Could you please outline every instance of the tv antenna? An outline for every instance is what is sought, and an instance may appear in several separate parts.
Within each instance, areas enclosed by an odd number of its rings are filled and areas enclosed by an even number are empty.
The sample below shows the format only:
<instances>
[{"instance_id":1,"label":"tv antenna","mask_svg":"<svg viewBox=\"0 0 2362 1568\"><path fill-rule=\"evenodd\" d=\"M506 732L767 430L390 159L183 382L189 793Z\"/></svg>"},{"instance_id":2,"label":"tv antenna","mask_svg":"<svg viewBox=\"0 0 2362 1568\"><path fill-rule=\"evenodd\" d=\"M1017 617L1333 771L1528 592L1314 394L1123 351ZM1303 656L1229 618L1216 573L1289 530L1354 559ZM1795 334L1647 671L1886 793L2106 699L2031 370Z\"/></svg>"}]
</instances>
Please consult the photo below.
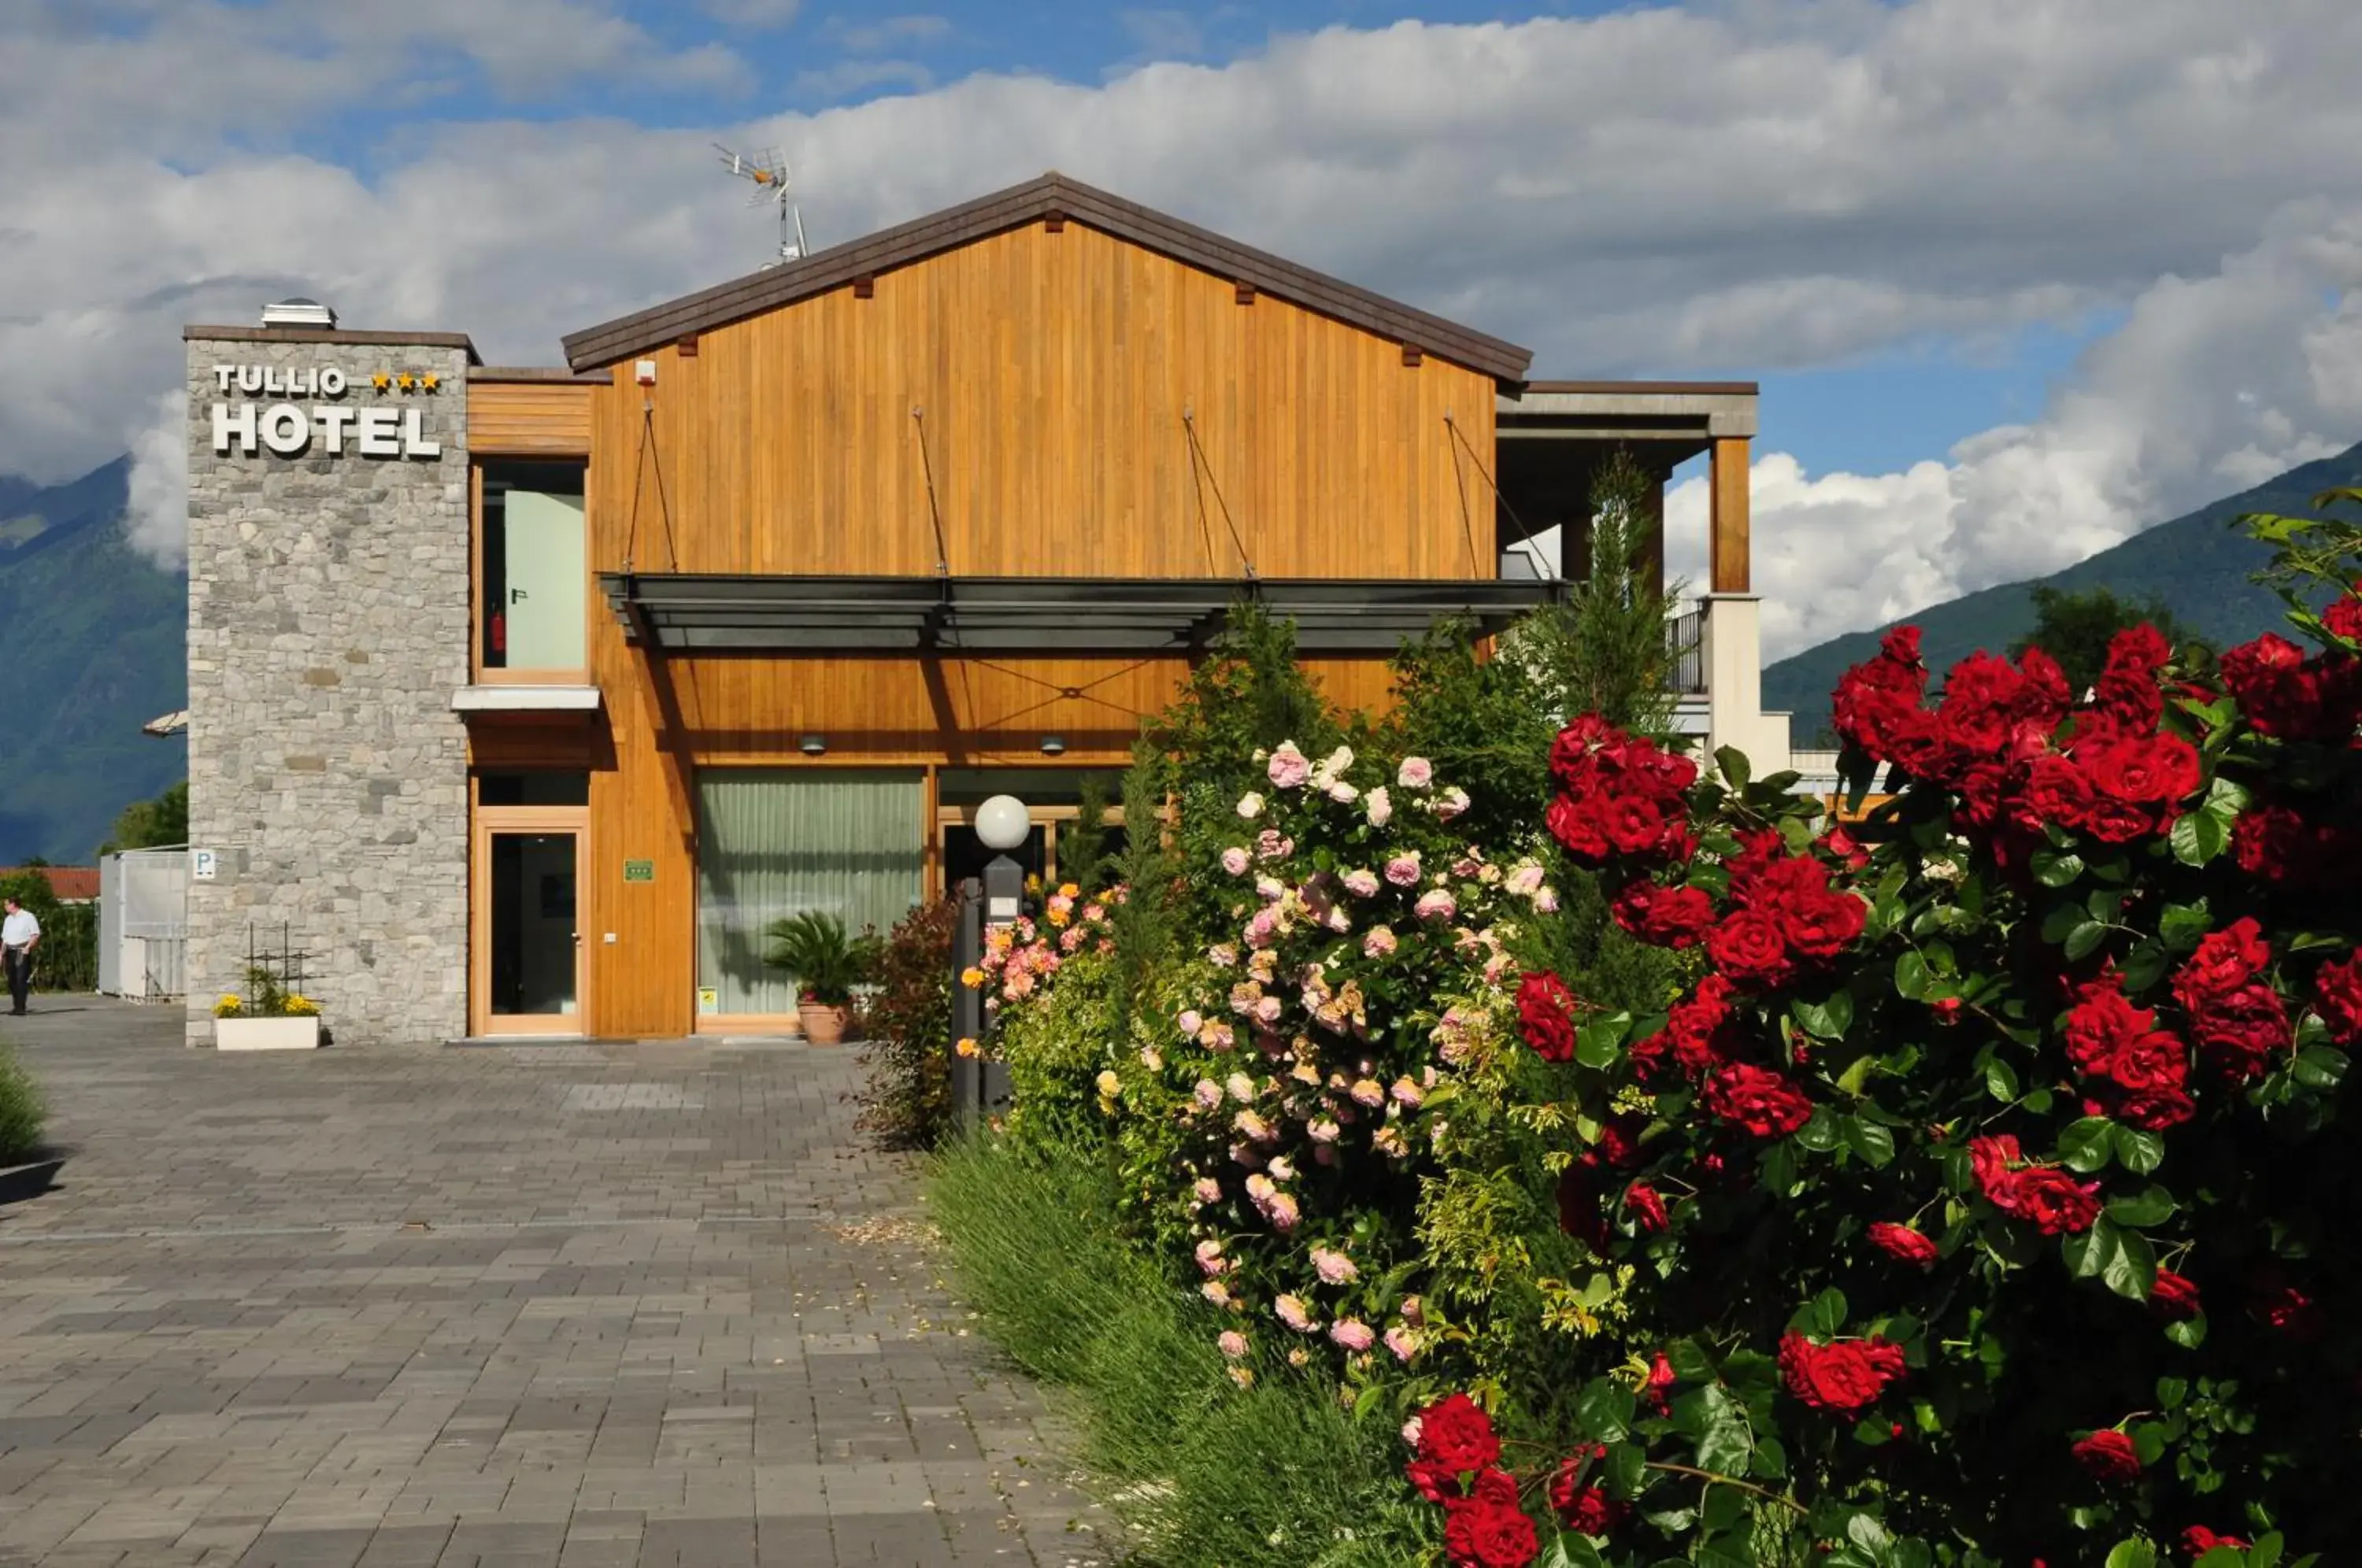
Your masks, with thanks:
<instances>
[{"instance_id":1,"label":"tv antenna","mask_svg":"<svg viewBox=\"0 0 2362 1568\"><path fill-rule=\"evenodd\" d=\"M791 198L789 165L775 148L749 157L715 143L714 148L733 176L747 180L754 187L748 205L773 205L778 213L780 229L778 259L767 267L799 259L810 254L799 207Z\"/></svg>"}]
</instances>

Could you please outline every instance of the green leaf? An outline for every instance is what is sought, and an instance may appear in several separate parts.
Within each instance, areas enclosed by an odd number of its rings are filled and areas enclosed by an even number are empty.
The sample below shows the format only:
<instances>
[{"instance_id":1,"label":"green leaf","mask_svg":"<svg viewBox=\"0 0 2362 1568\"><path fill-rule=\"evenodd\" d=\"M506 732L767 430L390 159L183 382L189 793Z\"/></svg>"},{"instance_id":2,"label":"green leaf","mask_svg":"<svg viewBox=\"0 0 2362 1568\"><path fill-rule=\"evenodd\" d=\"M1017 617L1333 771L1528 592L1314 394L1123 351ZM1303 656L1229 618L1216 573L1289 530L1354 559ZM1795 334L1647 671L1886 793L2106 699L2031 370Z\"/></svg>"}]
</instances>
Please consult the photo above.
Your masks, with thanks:
<instances>
[{"instance_id":1,"label":"green leaf","mask_svg":"<svg viewBox=\"0 0 2362 1568\"><path fill-rule=\"evenodd\" d=\"M1790 1013L1796 1026L1805 1033L1818 1038L1831 1040L1841 1039L1852 1018L1852 1003L1849 994L1839 990L1825 1003L1816 1004L1800 999L1791 1003Z\"/></svg>"},{"instance_id":2,"label":"green leaf","mask_svg":"<svg viewBox=\"0 0 2362 1568\"><path fill-rule=\"evenodd\" d=\"M1717 1373L1714 1363L1705 1351L1693 1341L1685 1339L1672 1342L1664 1351L1680 1381L1696 1383L1712 1383L1716 1379Z\"/></svg>"},{"instance_id":3,"label":"green leaf","mask_svg":"<svg viewBox=\"0 0 2362 1568\"><path fill-rule=\"evenodd\" d=\"M2109 1553L2105 1561L2105 1568L2156 1568L2157 1557L2155 1548L2147 1542L2133 1540L2126 1540L2118 1543Z\"/></svg>"},{"instance_id":4,"label":"green leaf","mask_svg":"<svg viewBox=\"0 0 2362 1568\"><path fill-rule=\"evenodd\" d=\"M2164 975L2168 961L2167 953L2155 943L2143 943L2125 957L2120 966L2125 989L2127 994L2137 995L2154 986Z\"/></svg>"},{"instance_id":5,"label":"green leaf","mask_svg":"<svg viewBox=\"0 0 2362 1568\"><path fill-rule=\"evenodd\" d=\"M1717 749L1714 755L1719 772L1733 790L1743 790L1750 777L1750 766L1746 755L1734 746L1726 745Z\"/></svg>"},{"instance_id":6,"label":"green leaf","mask_svg":"<svg viewBox=\"0 0 2362 1568\"><path fill-rule=\"evenodd\" d=\"M2005 1104L2013 1102L2019 1097L2020 1088L2015 1073L2005 1061L1994 1055L1987 1061L1984 1069L1984 1077L1988 1094L1995 1100Z\"/></svg>"},{"instance_id":7,"label":"green leaf","mask_svg":"<svg viewBox=\"0 0 2362 1568\"><path fill-rule=\"evenodd\" d=\"M1873 1168L1881 1168L1892 1162L1894 1156L1893 1136L1886 1128L1866 1121L1857 1115L1842 1119L1843 1132L1849 1145L1863 1161Z\"/></svg>"},{"instance_id":8,"label":"green leaf","mask_svg":"<svg viewBox=\"0 0 2362 1568\"><path fill-rule=\"evenodd\" d=\"M1896 961L1894 972L1895 986L1899 994L1908 999L1922 999L1927 992L1930 977L1926 963L1917 951L1905 951Z\"/></svg>"},{"instance_id":9,"label":"green leaf","mask_svg":"<svg viewBox=\"0 0 2362 1568\"><path fill-rule=\"evenodd\" d=\"M1637 1405L1634 1391L1610 1379L1602 1377L1594 1379L1584 1387L1577 1400L1576 1412L1587 1438L1595 1442L1611 1443L1622 1441L1627 1434Z\"/></svg>"},{"instance_id":10,"label":"green leaf","mask_svg":"<svg viewBox=\"0 0 2362 1568\"><path fill-rule=\"evenodd\" d=\"M2107 936L2108 927L2096 921L2085 921L2073 928L2067 936L2064 946L2065 956L2071 962L2079 961L2098 948Z\"/></svg>"},{"instance_id":11,"label":"green leaf","mask_svg":"<svg viewBox=\"0 0 2362 1568\"><path fill-rule=\"evenodd\" d=\"M2308 1045L2299 1053L2292 1069L2293 1077L2307 1088L2334 1088L2341 1083L2349 1065L2349 1059L2344 1053L2324 1045Z\"/></svg>"},{"instance_id":12,"label":"green leaf","mask_svg":"<svg viewBox=\"0 0 2362 1568\"><path fill-rule=\"evenodd\" d=\"M1757 1568L1757 1562L1749 1534L1735 1533L1701 1541L1693 1561L1700 1568Z\"/></svg>"},{"instance_id":13,"label":"green leaf","mask_svg":"<svg viewBox=\"0 0 2362 1568\"><path fill-rule=\"evenodd\" d=\"M2247 1568L2273 1568L2282 1555L2283 1540L2279 1531L2272 1531L2257 1539L2247 1554Z\"/></svg>"},{"instance_id":14,"label":"green leaf","mask_svg":"<svg viewBox=\"0 0 2362 1568\"><path fill-rule=\"evenodd\" d=\"M2057 1146L2058 1156L2070 1169L2081 1174L2096 1172L2106 1165L2114 1149L2115 1123L2103 1117L2089 1117L2075 1121L2059 1133Z\"/></svg>"},{"instance_id":15,"label":"green leaf","mask_svg":"<svg viewBox=\"0 0 2362 1568\"><path fill-rule=\"evenodd\" d=\"M2186 1379L2173 1376L2164 1376L2158 1379L2157 1395L2161 1408L2169 1412L2178 1409L2187 1396L2189 1386Z\"/></svg>"},{"instance_id":16,"label":"green leaf","mask_svg":"<svg viewBox=\"0 0 2362 1568\"><path fill-rule=\"evenodd\" d=\"M1606 1069L1614 1066L1619 1058L1624 1036L1624 1025L1611 1021L1600 1021L1583 1025L1578 1031L1575 1057L1582 1066L1595 1069Z\"/></svg>"},{"instance_id":17,"label":"green leaf","mask_svg":"<svg viewBox=\"0 0 2362 1568\"><path fill-rule=\"evenodd\" d=\"M2181 951L2195 947L2199 940L2213 927L2213 917L2206 900L2202 898L2191 904L2168 904L2159 914L2158 934L2169 950Z\"/></svg>"},{"instance_id":18,"label":"green leaf","mask_svg":"<svg viewBox=\"0 0 2362 1568\"><path fill-rule=\"evenodd\" d=\"M2110 1220L2103 1216L2089 1231L2061 1238L2061 1254L2073 1278L2089 1278L2101 1275L2121 1251L2118 1231Z\"/></svg>"},{"instance_id":19,"label":"green leaf","mask_svg":"<svg viewBox=\"0 0 2362 1568\"><path fill-rule=\"evenodd\" d=\"M2117 1235L2115 1251L2102 1271L2104 1283L2118 1295L2136 1301L2147 1301L2153 1287L2157 1265L2151 1244L2146 1235L2139 1231L2123 1231Z\"/></svg>"},{"instance_id":20,"label":"green leaf","mask_svg":"<svg viewBox=\"0 0 2362 1568\"><path fill-rule=\"evenodd\" d=\"M2154 1465L2164 1453L2166 1443L2166 1430L2162 1424L2155 1421L2142 1421L2133 1427L2129 1431L2135 1442L2136 1452L2143 1465Z\"/></svg>"},{"instance_id":21,"label":"green leaf","mask_svg":"<svg viewBox=\"0 0 2362 1568\"><path fill-rule=\"evenodd\" d=\"M2030 858L2036 879L2043 886L2055 889L2068 886L2082 875L2085 867L2081 856L2071 852L2038 851Z\"/></svg>"},{"instance_id":22,"label":"green leaf","mask_svg":"<svg viewBox=\"0 0 2362 1568\"><path fill-rule=\"evenodd\" d=\"M1880 1518L1866 1513L1857 1513L1848 1521L1846 1532L1849 1541L1874 1554L1882 1554L1892 1550L1893 1540Z\"/></svg>"},{"instance_id":23,"label":"green leaf","mask_svg":"<svg viewBox=\"0 0 2362 1568\"><path fill-rule=\"evenodd\" d=\"M2106 1215L2121 1226L2146 1228L2159 1224L2171 1216L2178 1207L2170 1194L2161 1187L2151 1186L2138 1195L2114 1198L2106 1204Z\"/></svg>"},{"instance_id":24,"label":"green leaf","mask_svg":"<svg viewBox=\"0 0 2362 1568\"><path fill-rule=\"evenodd\" d=\"M1782 1139L1765 1150L1760 1161L1763 1184L1768 1190L1778 1196L1787 1196L1796 1189L1800 1181L1800 1164L1793 1139Z\"/></svg>"},{"instance_id":25,"label":"green leaf","mask_svg":"<svg viewBox=\"0 0 2362 1568\"><path fill-rule=\"evenodd\" d=\"M2168 1325L2165 1333L2169 1342L2181 1348L2194 1350L2203 1343L2207 1331L2206 1320L2202 1316L2193 1319L2179 1320Z\"/></svg>"},{"instance_id":26,"label":"green leaf","mask_svg":"<svg viewBox=\"0 0 2362 1568\"><path fill-rule=\"evenodd\" d=\"M2113 1125L2111 1138L2116 1159L2128 1171L2136 1175L2149 1175L2162 1164L2165 1149L2161 1134L2117 1123Z\"/></svg>"},{"instance_id":27,"label":"green leaf","mask_svg":"<svg viewBox=\"0 0 2362 1568\"><path fill-rule=\"evenodd\" d=\"M1789 1321L1787 1327L1816 1339L1826 1341L1835 1336L1844 1325L1848 1309L1848 1301L1841 1290L1832 1286L1824 1290L1810 1302L1799 1308Z\"/></svg>"},{"instance_id":28,"label":"green leaf","mask_svg":"<svg viewBox=\"0 0 2362 1568\"><path fill-rule=\"evenodd\" d=\"M1873 1418L1865 1418L1858 1422L1853 1433L1856 1442L1873 1447L1882 1446L1892 1441L1891 1421Z\"/></svg>"},{"instance_id":29,"label":"green leaf","mask_svg":"<svg viewBox=\"0 0 2362 1568\"><path fill-rule=\"evenodd\" d=\"M1606 1568L1606 1562L1599 1556L1599 1548L1591 1545L1591 1537L1568 1529L1560 1531L1539 1560L1541 1568Z\"/></svg>"},{"instance_id":30,"label":"green leaf","mask_svg":"<svg viewBox=\"0 0 2362 1568\"><path fill-rule=\"evenodd\" d=\"M1752 1474L1758 1477L1768 1479L1783 1478L1788 1473L1784 1448L1777 1439L1766 1436L1759 1438L1750 1466Z\"/></svg>"},{"instance_id":31,"label":"green leaf","mask_svg":"<svg viewBox=\"0 0 2362 1568\"><path fill-rule=\"evenodd\" d=\"M2227 845L2229 834L2225 818L2209 810L2184 815L2176 822L2170 833L2169 842L2175 858L2187 865L2202 867L2216 858Z\"/></svg>"},{"instance_id":32,"label":"green leaf","mask_svg":"<svg viewBox=\"0 0 2362 1568\"><path fill-rule=\"evenodd\" d=\"M2080 924L2084 922L2086 916L2081 906L2072 903L2062 903L2054 907L2046 914L2039 930L2044 942L2055 944L2061 942Z\"/></svg>"},{"instance_id":33,"label":"green leaf","mask_svg":"<svg viewBox=\"0 0 2362 1568\"><path fill-rule=\"evenodd\" d=\"M1750 1517L1746 1495L1735 1487L1724 1485L1708 1485L1702 1503L1702 1518L1706 1529L1718 1533L1730 1531Z\"/></svg>"},{"instance_id":34,"label":"green leaf","mask_svg":"<svg viewBox=\"0 0 2362 1568\"><path fill-rule=\"evenodd\" d=\"M1814 1153L1827 1153L1836 1147L1840 1138L1838 1119L1826 1106L1817 1106L1814 1110L1805 1124L1794 1134L1794 1140L1801 1146Z\"/></svg>"},{"instance_id":35,"label":"green leaf","mask_svg":"<svg viewBox=\"0 0 2362 1568\"><path fill-rule=\"evenodd\" d=\"M1646 1452L1637 1443L1628 1441L1611 1444L1598 1472L1611 1495L1623 1498L1629 1498L1639 1491L1645 1480Z\"/></svg>"}]
</instances>

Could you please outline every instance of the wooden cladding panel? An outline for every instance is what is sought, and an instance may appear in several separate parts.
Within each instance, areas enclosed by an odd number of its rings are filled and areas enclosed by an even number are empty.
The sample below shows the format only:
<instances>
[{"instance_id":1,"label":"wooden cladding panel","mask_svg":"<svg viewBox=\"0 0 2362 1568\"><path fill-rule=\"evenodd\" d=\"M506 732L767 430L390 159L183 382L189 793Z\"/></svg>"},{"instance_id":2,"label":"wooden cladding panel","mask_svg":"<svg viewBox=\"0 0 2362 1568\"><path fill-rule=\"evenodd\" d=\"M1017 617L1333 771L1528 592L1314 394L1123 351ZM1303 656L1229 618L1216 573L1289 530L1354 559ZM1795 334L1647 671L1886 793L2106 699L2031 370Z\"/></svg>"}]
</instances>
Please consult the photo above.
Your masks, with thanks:
<instances>
[{"instance_id":1,"label":"wooden cladding panel","mask_svg":"<svg viewBox=\"0 0 2362 1568\"><path fill-rule=\"evenodd\" d=\"M599 568L620 567L627 538L643 570L930 574L938 562L928 470L950 570L958 575L1234 576L1242 570L1231 525L1263 576L1490 577L1493 563L1468 542L1493 504L1486 481L1444 424L1450 411L1476 452L1491 451L1495 390L1490 378L1435 359L1407 369L1399 344L1274 299L1240 311L1235 284L1076 224L1052 237L1035 224L878 276L867 301L845 287L701 336L694 359L661 348L648 416L627 363L596 394L592 528Z\"/></svg>"},{"instance_id":2,"label":"wooden cladding panel","mask_svg":"<svg viewBox=\"0 0 2362 1568\"><path fill-rule=\"evenodd\" d=\"M1743 594L1751 591L1751 541L1749 441L1745 438L1722 438L1713 441L1710 462L1710 582L1713 592Z\"/></svg>"},{"instance_id":3,"label":"wooden cladding panel","mask_svg":"<svg viewBox=\"0 0 2362 1568\"><path fill-rule=\"evenodd\" d=\"M473 456L530 456L580 457L590 452L592 393L599 389L586 382L470 382L468 391L469 449Z\"/></svg>"}]
</instances>

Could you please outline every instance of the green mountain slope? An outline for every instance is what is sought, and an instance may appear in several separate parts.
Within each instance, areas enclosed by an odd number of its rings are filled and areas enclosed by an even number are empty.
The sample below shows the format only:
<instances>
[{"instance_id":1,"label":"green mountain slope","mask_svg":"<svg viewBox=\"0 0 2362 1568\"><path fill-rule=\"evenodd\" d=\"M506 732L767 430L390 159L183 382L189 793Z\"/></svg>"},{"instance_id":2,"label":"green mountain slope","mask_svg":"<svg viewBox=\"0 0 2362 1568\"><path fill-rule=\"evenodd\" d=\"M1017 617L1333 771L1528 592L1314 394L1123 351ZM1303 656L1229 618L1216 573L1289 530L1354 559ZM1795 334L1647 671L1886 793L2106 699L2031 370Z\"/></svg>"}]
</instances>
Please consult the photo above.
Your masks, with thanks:
<instances>
[{"instance_id":1,"label":"green mountain slope","mask_svg":"<svg viewBox=\"0 0 2362 1568\"><path fill-rule=\"evenodd\" d=\"M2240 642L2281 624L2282 605L2272 594L2248 581L2248 574L2265 563L2268 553L2229 526L2234 518L2249 512L2310 513L2312 497L2327 488L2362 483L2362 445L2343 454L2299 467L2262 484L2155 527L2047 578L1986 589L1901 618L1922 628L1925 660L1937 673L1979 648L1999 654L2034 627L2030 591L2037 582L2076 591L2102 585L2136 602L2156 599L2217 646ZM1762 693L1767 711L1789 710L1795 745L1810 747L1829 722L1829 695L1845 668L1873 655L1885 626L1837 638L1765 668Z\"/></svg>"},{"instance_id":2,"label":"green mountain slope","mask_svg":"<svg viewBox=\"0 0 2362 1568\"><path fill-rule=\"evenodd\" d=\"M143 734L145 722L185 705L185 582L131 551L121 529L129 460L117 459L70 483L42 490L0 477L0 866L38 855L60 863L86 863L125 804L155 795L185 773L185 745Z\"/></svg>"}]
</instances>

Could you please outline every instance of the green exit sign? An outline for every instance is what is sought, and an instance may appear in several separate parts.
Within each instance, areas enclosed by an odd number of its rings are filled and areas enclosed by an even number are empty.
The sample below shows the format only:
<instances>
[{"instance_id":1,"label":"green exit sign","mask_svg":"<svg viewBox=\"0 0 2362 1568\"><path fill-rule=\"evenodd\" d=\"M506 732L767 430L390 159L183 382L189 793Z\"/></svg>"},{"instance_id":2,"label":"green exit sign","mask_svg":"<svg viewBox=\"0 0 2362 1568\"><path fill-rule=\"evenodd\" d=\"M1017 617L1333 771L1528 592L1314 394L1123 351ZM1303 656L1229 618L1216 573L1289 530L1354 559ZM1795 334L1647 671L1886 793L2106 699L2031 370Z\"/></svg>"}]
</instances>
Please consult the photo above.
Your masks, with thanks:
<instances>
[{"instance_id":1,"label":"green exit sign","mask_svg":"<svg viewBox=\"0 0 2362 1568\"><path fill-rule=\"evenodd\" d=\"M653 860L636 859L624 862L624 880L628 883L635 882L649 883L655 879L655 868Z\"/></svg>"}]
</instances>

